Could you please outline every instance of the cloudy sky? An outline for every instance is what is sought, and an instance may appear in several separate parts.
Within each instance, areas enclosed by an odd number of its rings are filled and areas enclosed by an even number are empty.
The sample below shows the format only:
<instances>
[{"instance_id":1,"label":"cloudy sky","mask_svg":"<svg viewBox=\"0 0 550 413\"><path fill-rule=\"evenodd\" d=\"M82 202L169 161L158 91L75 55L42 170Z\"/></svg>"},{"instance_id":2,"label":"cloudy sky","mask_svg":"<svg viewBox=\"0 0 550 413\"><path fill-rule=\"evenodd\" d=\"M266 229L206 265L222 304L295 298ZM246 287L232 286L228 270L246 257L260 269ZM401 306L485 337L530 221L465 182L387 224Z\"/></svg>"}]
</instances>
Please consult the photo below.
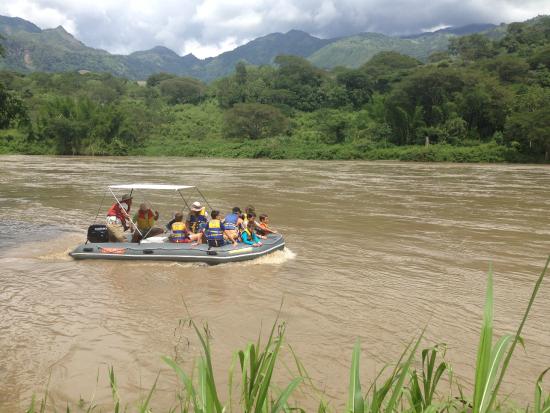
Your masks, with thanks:
<instances>
[{"instance_id":1,"label":"cloudy sky","mask_svg":"<svg viewBox=\"0 0 550 413\"><path fill-rule=\"evenodd\" d=\"M539 14L550 14L550 0L303 0L93 0L5 0L0 3L0 14L21 17L33 22L42 28L51 28L60 25L88 45L107 50L113 53L124 53L151 48L156 45L166 46L181 54L193 53L200 58L216 55L262 35L274 32L285 32L291 29L300 29L321 37L334 37L369 31L391 34L409 34L441 27L486 22L497 24L501 22L521 21Z\"/></svg>"}]
</instances>

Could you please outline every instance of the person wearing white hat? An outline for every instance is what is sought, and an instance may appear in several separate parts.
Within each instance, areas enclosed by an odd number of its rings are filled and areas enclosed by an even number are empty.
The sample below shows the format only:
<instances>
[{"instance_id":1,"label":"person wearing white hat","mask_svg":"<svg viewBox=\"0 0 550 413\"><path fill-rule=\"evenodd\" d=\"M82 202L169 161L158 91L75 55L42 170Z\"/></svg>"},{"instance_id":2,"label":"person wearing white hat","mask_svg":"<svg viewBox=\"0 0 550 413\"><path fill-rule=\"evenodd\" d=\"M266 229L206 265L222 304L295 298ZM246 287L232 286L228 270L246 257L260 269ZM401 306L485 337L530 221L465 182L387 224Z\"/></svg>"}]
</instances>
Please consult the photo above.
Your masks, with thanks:
<instances>
[{"instance_id":1,"label":"person wearing white hat","mask_svg":"<svg viewBox=\"0 0 550 413\"><path fill-rule=\"evenodd\" d=\"M114 203L107 213L106 223L110 242L127 242L125 231L128 229L129 212L132 204L132 194L125 194L120 198L120 202Z\"/></svg>"},{"instance_id":2,"label":"person wearing white hat","mask_svg":"<svg viewBox=\"0 0 550 413\"><path fill-rule=\"evenodd\" d=\"M204 228L208 220L208 214L205 209L199 201L195 201L191 206L190 211L187 217L186 223L186 227L190 232L195 233L201 232Z\"/></svg>"}]
</instances>

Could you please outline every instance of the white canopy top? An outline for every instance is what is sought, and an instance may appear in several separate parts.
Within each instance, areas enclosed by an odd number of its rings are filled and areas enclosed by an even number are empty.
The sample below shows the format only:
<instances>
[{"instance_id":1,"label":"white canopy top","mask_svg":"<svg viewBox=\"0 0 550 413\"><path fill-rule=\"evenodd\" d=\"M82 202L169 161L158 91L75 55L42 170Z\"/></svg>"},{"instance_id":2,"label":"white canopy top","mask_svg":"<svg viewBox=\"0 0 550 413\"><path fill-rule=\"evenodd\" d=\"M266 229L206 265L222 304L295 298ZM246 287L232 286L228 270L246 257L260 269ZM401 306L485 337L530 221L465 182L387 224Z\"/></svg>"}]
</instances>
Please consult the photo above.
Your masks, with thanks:
<instances>
[{"instance_id":1,"label":"white canopy top","mask_svg":"<svg viewBox=\"0 0 550 413\"><path fill-rule=\"evenodd\" d=\"M180 185L156 184L135 183L137 184L133 184L111 185L108 187L111 189L121 189L130 190L139 189L160 190L172 190L176 191L178 190L185 189L194 188L194 186Z\"/></svg>"}]
</instances>

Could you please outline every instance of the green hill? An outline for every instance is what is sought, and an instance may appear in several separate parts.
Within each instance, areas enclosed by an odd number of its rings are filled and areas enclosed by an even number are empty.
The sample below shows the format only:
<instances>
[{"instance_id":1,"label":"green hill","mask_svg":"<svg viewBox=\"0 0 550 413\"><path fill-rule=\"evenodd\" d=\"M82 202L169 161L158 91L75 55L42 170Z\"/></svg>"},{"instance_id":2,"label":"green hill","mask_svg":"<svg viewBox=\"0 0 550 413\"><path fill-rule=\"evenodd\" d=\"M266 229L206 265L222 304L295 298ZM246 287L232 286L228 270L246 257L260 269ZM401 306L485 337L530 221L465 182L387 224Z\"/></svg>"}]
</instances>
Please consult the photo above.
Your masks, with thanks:
<instances>
[{"instance_id":1,"label":"green hill","mask_svg":"<svg viewBox=\"0 0 550 413\"><path fill-rule=\"evenodd\" d=\"M377 33L365 33L340 39L331 43L312 54L308 59L317 66L328 69L340 66L356 68L365 63L378 53L384 51L393 51L416 58L421 61L426 61L429 55L437 51L446 51L449 44L449 39L464 34L476 33L475 28L484 29L482 33L486 34L494 40L504 36L505 30L498 27L493 27L486 31L487 25L470 25L463 28L445 29L436 32L410 36L406 38L392 37Z\"/></svg>"},{"instance_id":2,"label":"green hill","mask_svg":"<svg viewBox=\"0 0 550 413\"><path fill-rule=\"evenodd\" d=\"M6 57L0 61L0 68L24 72L40 71L51 72L82 71L107 72L132 79L144 79L155 73L166 72L181 76L192 76L207 82L230 74L240 60L252 65L272 64L276 56L284 54L306 57L318 67L329 68L337 66L358 67L380 51L395 51L424 61L432 52L446 50L451 37L487 29L489 25L471 25L460 28L449 28L433 33L416 35L405 38L393 37L375 33L366 33L339 39L321 39L299 30L292 30L286 33L273 33L253 40L237 48L214 57L201 60L190 54L182 57L166 47L157 46L149 50L135 52L128 55L114 55L102 50L89 47L75 38L62 27L42 30L31 22L18 18L0 16L0 34L5 38L2 42L6 50ZM497 27L484 32L495 38L503 35L504 29Z\"/></svg>"}]
</instances>

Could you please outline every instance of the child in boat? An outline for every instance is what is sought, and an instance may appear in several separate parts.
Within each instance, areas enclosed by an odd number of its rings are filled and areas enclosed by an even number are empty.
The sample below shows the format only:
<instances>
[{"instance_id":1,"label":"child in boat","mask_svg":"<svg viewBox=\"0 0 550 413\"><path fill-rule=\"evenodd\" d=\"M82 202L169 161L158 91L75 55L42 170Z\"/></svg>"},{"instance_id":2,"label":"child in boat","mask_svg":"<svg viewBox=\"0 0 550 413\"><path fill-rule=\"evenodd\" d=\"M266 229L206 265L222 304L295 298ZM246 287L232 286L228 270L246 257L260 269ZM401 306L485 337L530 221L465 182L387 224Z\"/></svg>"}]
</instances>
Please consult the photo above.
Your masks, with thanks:
<instances>
[{"instance_id":1,"label":"child in boat","mask_svg":"<svg viewBox=\"0 0 550 413\"><path fill-rule=\"evenodd\" d=\"M187 230L186 225L184 221L184 217L182 212L177 212L174 217L174 221L171 226L171 233L169 237L170 242L179 243L187 243L195 241L201 243L203 234L202 232L196 233L198 234L191 233Z\"/></svg>"},{"instance_id":2,"label":"child in boat","mask_svg":"<svg viewBox=\"0 0 550 413\"><path fill-rule=\"evenodd\" d=\"M261 235L275 234L278 232L277 231L269 227L269 218L267 214L261 214L259 217L259 224L257 227L257 232Z\"/></svg>"},{"instance_id":3,"label":"child in boat","mask_svg":"<svg viewBox=\"0 0 550 413\"><path fill-rule=\"evenodd\" d=\"M226 240L231 241L236 246L236 240L230 237L223 222L220 219L220 212L214 209L211 213L211 220L206 224L206 228L204 230L204 235L209 246L210 247L220 247L226 244Z\"/></svg>"},{"instance_id":4,"label":"child in boat","mask_svg":"<svg viewBox=\"0 0 550 413\"><path fill-rule=\"evenodd\" d=\"M225 228L226 234L229 240L233 241L237 241L239 237L239 230L243 225L243 221L241 217L242 210L238 207L234 207L231 214L226 215L223 221Z\"/></svg>"},{"instance_id":5,"label":"child in boat","mask_svg":"<svg viewBox=\"0 0 550 413\"><path fill-rule=\"evenodd\" d=\"M260 239L256 233L256 224L254 219L251 216L245 228L241 233L241 238L243 242L248 245L252 245L254 247L258 247L263 245Z\"/></svg>"}]
</instances>

